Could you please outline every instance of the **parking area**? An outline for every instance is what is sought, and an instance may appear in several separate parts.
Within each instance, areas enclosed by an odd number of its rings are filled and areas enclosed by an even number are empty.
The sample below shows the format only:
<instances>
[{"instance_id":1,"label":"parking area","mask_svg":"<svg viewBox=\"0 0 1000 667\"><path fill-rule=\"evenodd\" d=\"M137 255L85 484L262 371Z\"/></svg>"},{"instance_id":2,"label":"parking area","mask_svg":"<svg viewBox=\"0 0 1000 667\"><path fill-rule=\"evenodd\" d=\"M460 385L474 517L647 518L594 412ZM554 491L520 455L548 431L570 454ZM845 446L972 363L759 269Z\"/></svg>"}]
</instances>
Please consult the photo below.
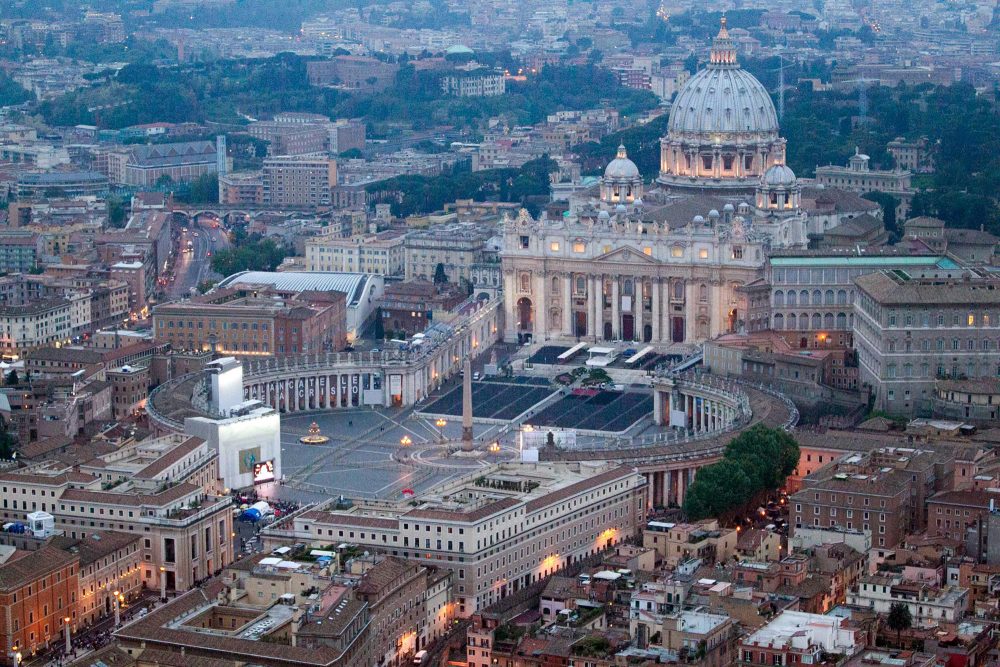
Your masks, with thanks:
<instances>
[{"instance_id":1,"label":"parking area","mask_svg":"<svg viewBox=\"0 0 1000 667\"><path fill-rule=\"evenodd\" d=\"M472 383L472 391L473 415L478 418L499 419L512 419L523 413L553 393L552 389L529 382L498 380L478 381ZM443 396L421 409L421 413L437 415L461 416L463 395L461 385L450 390ZM524 378L528 380L538 380L531 378Z\"/></svg>"},{"instance_id":2,"label":"parking area","mask_svg":"<svg viewBox=\"0 0 1000 667\"><path fill-rule=\"evenodd\" d=\"M652 413L653 403L651 395L647 393L594 390L576 390L548 406L529 420L532 426L615 432L624 431L644 417Z\"/></svg>"}]
</instances>

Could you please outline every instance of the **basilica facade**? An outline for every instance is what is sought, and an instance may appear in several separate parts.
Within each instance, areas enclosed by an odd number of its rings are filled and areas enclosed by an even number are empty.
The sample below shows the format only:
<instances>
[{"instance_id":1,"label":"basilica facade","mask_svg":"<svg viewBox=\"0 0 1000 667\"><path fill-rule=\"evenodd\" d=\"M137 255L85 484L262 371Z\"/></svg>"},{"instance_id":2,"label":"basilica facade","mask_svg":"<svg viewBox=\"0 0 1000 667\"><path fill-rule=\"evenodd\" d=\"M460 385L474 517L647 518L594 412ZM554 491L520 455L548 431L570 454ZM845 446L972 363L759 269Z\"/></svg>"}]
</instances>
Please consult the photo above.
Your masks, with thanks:
<instances>
[{"instance_id":1,"label":"basilica facade","mask_svg":"<svg viewBox=\"0 0 1000 667\"><path fill-rule=\"evenodd\" d=\"M811 234L872 209L873 204L849 194L847 200L833 191L809 192L784 163L785 144L769 94L754 77L740 68L724 22L706 68L690 79L677 96L670 112L667 135L661 140L661 170L656 181L649 189L623 146L608 165L599 184L571 195L561 216L533 218L525 212L505 218L502 262L506 338L512 340L567 339L664 343L699 342L746 328L746 296L742 287L760 278L767 253L774 248L806 248Z\"/></svg>"}]
</instances>

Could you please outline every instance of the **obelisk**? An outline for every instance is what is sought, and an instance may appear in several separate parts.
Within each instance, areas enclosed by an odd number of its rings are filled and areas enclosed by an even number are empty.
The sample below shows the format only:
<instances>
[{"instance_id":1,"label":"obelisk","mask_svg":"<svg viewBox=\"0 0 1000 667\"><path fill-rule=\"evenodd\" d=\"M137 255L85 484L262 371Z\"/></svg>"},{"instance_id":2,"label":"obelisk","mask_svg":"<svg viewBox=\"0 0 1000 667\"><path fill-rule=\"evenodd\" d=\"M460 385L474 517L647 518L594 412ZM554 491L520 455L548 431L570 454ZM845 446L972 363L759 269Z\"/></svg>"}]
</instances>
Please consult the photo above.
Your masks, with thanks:
<instances>
[{"instance_id":1,"label":"obelisk","mask_svg":"<svg viewBox=\"0 0 1000 667\"><path fill-rule=\"evenodd\" d=\"M474 450L473 431L472 402L472 370L470 357L466 357L463 366L463 400L462 423L462 442L461 449L466 452L470 452Z\"/></svg>"}]
</instances>

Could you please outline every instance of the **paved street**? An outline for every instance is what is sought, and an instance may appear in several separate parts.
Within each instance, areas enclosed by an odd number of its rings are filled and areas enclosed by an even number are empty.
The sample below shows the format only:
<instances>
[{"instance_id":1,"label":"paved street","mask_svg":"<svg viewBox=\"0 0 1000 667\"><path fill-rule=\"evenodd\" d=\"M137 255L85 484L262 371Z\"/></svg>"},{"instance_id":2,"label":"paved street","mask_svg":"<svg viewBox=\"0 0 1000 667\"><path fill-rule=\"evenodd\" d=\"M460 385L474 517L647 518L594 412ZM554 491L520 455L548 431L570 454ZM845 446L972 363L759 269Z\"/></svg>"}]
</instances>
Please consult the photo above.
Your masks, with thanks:
<instances>
[{"instance_id":1,"label":"paved street","mask_svg":"<svg viewBox=\"0 0 1000 667\"><path fill-rule=\"evenodd\" d=\"M167 288L168 297L173 300L190 296L190 290L204 280L221 278L211 270L211 258L209 254L228 247L230 243L227 233L221 227L217 229L200 222L190 222L186 232L181 233L175 268L175 280ZM193 244L192 252L184 251L189 240Z\"/></svg>"}]
</instances>

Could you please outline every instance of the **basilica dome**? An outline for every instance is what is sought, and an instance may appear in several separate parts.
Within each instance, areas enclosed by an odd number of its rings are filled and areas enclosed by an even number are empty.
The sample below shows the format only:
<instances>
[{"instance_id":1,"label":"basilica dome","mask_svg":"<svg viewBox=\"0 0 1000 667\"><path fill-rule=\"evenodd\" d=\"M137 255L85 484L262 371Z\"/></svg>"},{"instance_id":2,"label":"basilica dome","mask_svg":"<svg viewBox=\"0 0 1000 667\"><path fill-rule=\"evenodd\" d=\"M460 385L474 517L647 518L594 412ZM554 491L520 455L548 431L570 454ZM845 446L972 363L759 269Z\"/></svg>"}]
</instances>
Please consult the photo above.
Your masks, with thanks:
<instances>
[{"instance_id":1,"label":"basilica dome","mask_svg":"<svg viewBox=\"0 0 1000 667\"><path fill-rule=\"evenodd\" d=\"M628 158L624 145L619 145L616 158L607 165L604 176L609 179L632 179L639 176L639 170L633 161Z\"/></svg>"},{"instance_id":2,"label":"basilica dome","mask_svg":"<svg viewBox=\"0 0 1000 667\"><path fill-rule=\"evenodd\" d=\"M750 74L739 68L709 66L691 78L677 96L671 108L668 130L672 135L683 133L695 133L712 135L777 133L779 129L777 115L769 94L760 82Z\"/></svg>"},{"instance_id":3,"label":"basilica dome","mask_svg":"<svg viewBox=\"0 0 1000 667\"><path fill-rule=\"evenodd\" d=\"M679 92L671 107L667 135L661 139L661 169L658 181L672 189L687 190L751 191L769 166L784 163L784 140L780 138L777 113L768 92L758 80L739 66L735 48L723 17L721 29L713 44L708 65L692 77Z\"/></svg>"},{"instance_id":4,"label":"basilica dome","mask_svg":"<svg viewBox=\"0 0 1000 667\"><path fill-rule=\"evenodd\" d=\"M794 173L790 168L783 164L776 164L768 169L765 173L763 179L766 185L775 186L790 186L796 184L796 177Z\"/></svg>"}]
</instances>

